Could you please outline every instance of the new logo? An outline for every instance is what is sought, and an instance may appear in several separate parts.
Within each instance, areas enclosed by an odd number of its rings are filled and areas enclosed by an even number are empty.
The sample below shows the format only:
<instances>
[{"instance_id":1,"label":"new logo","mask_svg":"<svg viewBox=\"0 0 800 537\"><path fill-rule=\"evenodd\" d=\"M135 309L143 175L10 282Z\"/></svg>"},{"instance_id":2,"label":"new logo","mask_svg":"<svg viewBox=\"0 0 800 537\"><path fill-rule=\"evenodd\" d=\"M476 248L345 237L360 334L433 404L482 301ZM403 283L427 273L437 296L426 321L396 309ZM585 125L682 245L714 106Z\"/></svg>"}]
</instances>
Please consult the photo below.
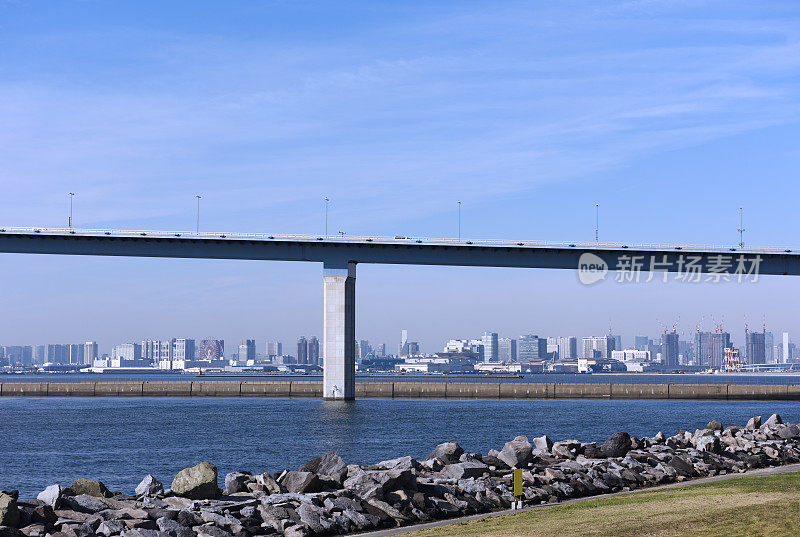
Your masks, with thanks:
<instances>
[{"instance_id":1,"label":"new logo","mask_svg":"<svg viewBox=\"0 0 800 537\"><path fill-rule=\"evenodd\" d=\"M607 263L600 257L590 252L586 252L581 255L579 259L578 270L578 276L581 283L587 285L593 284L605 279L609 269Z\"/></svg>"}]
</instances>

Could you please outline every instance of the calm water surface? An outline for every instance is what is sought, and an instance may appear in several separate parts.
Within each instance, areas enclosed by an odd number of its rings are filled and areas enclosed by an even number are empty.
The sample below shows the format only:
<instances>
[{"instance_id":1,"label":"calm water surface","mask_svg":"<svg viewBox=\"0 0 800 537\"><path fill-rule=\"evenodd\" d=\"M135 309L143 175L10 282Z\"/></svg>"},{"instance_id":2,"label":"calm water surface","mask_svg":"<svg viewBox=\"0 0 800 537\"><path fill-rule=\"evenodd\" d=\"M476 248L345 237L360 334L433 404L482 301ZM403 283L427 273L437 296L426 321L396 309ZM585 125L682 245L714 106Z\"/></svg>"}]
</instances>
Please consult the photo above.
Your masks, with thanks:
<instances>
[{"instance_id":1,"label":"calm water surface","mask_svg":"<svg viewBox=\"0 0 800 537\"><path fill-rule=\"evenodd\" d=\"M178 470L205 460L218 465L222 482L225 473L237 470L260 472L294 468L328 450L335 450L349 463L367 464L404 455L425 458L439 442L456 441L469 451L486 452L521 434L530 436L546 434L555 440L573 438L583 441L601 441L614 432L623 430L637 436L651 436L660 430L669 435L679 430L701 428L711 419L742 426L750 416L778 412L788 421L800 422L800 402L544 400L399 400L365 399L347 403L295 398L152 398L74 397L66 398L0 397L0 489L19 489L24 497L33 497L51 483L69 484L77 477L100 479L113 489L131 493L143 476L150 472L168 485Z\"/></svg>"}]
</instances>

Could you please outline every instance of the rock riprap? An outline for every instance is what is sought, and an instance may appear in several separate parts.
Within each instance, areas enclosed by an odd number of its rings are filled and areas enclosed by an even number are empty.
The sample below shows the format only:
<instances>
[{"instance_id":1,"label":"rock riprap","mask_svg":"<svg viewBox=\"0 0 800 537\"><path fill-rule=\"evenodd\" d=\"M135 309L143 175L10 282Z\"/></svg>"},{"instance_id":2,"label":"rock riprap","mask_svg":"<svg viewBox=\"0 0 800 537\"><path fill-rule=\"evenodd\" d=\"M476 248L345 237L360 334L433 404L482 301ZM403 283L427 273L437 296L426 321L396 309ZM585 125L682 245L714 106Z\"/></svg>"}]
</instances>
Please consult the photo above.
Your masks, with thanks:
<instances>
[{"instance_id":1,"label":"rock riprap","mask_svg":"<svg viewBox=\"0 0 800 537\"><path fill-rule=\"evenodd\" d=\"M635 438L624 432L613 433L602 445L571 440L552 441L546 436L532 437L520 436L485 455L468 452L454 442L439 444L425 461L402 457L369 465L346 464L335 452L326 453L295 470L258 474L242 471L229 473L224 480L224 490L219 490L217 469L207 461L177 473L168 490L152 475L145 476L132 495L112 492L101 482L78 478L71 486L50 485L32 501L19 500L15 491L0 492L0 537L222 537L339 535L510 508L512 500L513 469L522 469L524 501L531 505L684 481L696 477L745 472L750 469L800 462L800 428L775 414L762 421L760 416L750 419L744 427L727 426L715 420L695 432L683 431L668 437L660 432L651 437Z\"/></svg>"}]
</instances>

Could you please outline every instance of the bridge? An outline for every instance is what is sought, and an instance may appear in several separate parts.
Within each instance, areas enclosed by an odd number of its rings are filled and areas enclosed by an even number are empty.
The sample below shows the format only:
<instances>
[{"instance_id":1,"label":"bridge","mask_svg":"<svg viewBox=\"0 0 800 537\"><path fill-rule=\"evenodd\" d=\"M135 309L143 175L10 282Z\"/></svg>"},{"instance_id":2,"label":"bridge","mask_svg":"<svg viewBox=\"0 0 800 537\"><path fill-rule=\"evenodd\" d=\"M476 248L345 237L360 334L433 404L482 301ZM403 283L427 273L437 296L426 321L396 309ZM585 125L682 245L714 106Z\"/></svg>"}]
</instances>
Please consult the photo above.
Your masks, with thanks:
<instances>
[{"instance_id":1,"label":"bridge","mask_svg":"<svg viewBox=\"0 0 800 537\"><path fill-rule=\"evenodd\" d=\"M402 236L388 237L356 237L309 235L289 235L112 230L92 230L0 227L0 253L12 253L182 258L298 261L322 263L324 292L323 372L323 396L327 399L353 399L355 395L355 297L356 268L359 263L570 269L577 271L586 284L605 277L610 269L620 281L637 281L640 272L659 273L665 279L670 272L687 281L709 280L756 279L761 275L800 275L800 249L699 245L689 246L611 243L574 243L523 241L432 239Z\"/></svg>"}]
</instances>

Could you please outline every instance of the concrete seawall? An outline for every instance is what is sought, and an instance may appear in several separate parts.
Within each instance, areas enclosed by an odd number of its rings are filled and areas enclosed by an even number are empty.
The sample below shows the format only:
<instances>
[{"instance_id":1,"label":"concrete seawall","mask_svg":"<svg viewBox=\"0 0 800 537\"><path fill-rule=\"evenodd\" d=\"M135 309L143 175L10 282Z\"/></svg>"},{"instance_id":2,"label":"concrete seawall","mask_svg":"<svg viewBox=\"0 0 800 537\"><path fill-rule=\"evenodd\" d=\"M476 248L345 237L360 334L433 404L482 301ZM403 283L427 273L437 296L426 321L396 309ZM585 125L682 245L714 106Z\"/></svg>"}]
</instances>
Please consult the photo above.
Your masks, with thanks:
<instances>
[{"instance_id":1,"label":"concrete seawall","mask_svg":"<svg viewBox=\"0 0 800 537\"><path fill-rule=\"evenodd\" d=\"M356 396L362 398L422 398L501 399L683 399L714 400L800 400L800 384L646 384L624 383L556 383L454 382L362 382L356 384ZM0 396L156 396L211 397L322 397L322 385L320 381L209 381L172 380L168 381L88 381L66 382L0 382Z\"/></svg>"}]
</instances>

